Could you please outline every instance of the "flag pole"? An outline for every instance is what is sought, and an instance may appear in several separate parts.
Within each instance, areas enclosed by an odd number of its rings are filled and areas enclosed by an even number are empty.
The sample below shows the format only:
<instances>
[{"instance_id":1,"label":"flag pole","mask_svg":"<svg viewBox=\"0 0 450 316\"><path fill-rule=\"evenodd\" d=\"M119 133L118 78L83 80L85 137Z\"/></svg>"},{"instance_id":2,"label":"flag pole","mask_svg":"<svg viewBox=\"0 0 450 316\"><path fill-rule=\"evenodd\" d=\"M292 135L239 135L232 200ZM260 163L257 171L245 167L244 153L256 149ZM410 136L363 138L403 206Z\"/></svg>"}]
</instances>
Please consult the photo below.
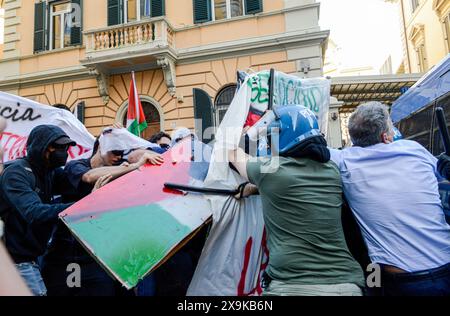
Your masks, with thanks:
<instances>
[{"instance_id":1,"label":"flag pole","mask_svg":"<svg viewBox=\"0 0 450 316\"><path fill-rule=\"evenodd\" d=\"M133 89L134 89L135 99L135 109L136 117L138 125L139 125L140 117L139 101L139 97L137 91L136 83L135 79L135 75L134 71L132 71ZM141 137L141 134L139 126L138 129L138 136Z\"/></svg>"}]
</instances>

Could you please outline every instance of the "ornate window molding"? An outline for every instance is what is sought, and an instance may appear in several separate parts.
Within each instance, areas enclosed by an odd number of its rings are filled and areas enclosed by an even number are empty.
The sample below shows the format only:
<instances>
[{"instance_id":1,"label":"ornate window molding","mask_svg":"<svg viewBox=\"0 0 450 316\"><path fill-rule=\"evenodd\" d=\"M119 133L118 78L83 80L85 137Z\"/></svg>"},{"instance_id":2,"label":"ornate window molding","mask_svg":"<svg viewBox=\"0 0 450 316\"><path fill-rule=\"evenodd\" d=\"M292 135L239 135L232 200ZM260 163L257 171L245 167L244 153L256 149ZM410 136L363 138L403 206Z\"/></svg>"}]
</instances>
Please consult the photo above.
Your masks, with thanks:
<instances>
[{"instance_id":1,"label":"ornate window molding","mask_svg":"<svg viewBox=\"0 0 450 316\"><path fill-rule=\"evenodd\" d=\"M433 10L437 12L438 17L442 20L442 19L445 15L449 13L450 5L449 1L447 0L434 0L433 3Z\"/></svg>"},{"instance_id":2,"label":"ornate window molding","mask_svg":"<svg viewBox=\"0 0 450 316\"><path fill-rule=\"evenodd\" d=\"M409 39L412 43L414 47L416 54L416 58L418 67L420 72L425 72L428 70L428 66L426 50L425 45L425 29L423 23L414 25L409 34Z\"/></svg>"},{"instance_id":3,"label":"ornate window molding","mask_svg":"<svg viewBox=\"0 0 450 316\"><path fill-rule=\"evenodd\" d=\"M424 35L424 28L425 28L424 24L418 24L414 25L409 34L408 38L415 44L417 43L417 45L420 41L424 41L425 36Z\"/></svg>"},{"instance_id":4,"label":"ornate window molding","mask_svg":"<svg viewBox=\"0 0 450 316\"><path fill-rule=\"evenodd\" d=\"M441 23L444 36L444 41L445 39L446 45L447 53L450 53L450 1L446 0L434 0L433 3L433 9L436 13Z\"/></svg>"}]
</instances>

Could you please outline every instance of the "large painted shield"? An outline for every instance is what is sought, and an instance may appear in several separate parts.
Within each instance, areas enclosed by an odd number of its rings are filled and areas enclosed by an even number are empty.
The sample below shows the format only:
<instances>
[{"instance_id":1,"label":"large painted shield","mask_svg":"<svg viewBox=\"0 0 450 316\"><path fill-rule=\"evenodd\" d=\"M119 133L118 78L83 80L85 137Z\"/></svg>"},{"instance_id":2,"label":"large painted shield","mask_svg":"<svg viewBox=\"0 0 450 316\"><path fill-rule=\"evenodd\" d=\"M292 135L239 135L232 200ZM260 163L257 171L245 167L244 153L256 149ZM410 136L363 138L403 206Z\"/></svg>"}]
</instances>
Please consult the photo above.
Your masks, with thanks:
<instances>
[{"instance_id":1,"label":"large painted shield","mask_svg":"<svg viewBox=\"0 0 450 316\"><path fill-rule=\"evenodd\" d=\"M188 138L178 144L171 150L163 155L165 160L163 165L159 166L148 165L126 175L109 184L80 201L62 213L60 217L75 236L104 268L128 289L134 287L146 275L153 271L171 256L191 238L211 217L210 205L202 195L193 193L185 194L165 189L163 184L168 182L196 186L202 186L210 164L202 157L206 145Z\"/></svg>"}]
</instances>

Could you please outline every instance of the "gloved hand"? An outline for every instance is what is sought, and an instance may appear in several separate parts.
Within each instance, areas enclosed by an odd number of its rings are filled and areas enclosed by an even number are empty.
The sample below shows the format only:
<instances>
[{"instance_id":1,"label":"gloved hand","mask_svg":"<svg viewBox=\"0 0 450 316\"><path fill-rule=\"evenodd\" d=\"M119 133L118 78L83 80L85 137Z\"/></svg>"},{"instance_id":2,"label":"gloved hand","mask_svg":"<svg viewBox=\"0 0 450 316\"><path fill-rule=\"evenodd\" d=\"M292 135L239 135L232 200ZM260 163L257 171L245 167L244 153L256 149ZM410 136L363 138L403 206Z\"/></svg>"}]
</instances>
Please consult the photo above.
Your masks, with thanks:
<instances>
[{"instance_id":1,"label":"gloved hand","mask_svg":"<svg viewBox=\"0 0 450 316\"><path fill-rule=\"evenodd\" d=\"M246 198L252 195L258 194L259 193L258 188L254 185L248 182L244 182L246 183L242 183L238 188L239 192L236 196L235 194L235 198L239 200L239 199Z\"/></svg>"},{"instance_id":2,"label":"gloved hand","mask_svg":"<svg viewBox=\"0 0 450 316\"><path fill-rule=\"evenodd\" d=\"M448 180L450 180L450 156L449 156L444 153L443 153L438 157L437 168L438 172L444 177Z\"/></svg>"}]
</instances>

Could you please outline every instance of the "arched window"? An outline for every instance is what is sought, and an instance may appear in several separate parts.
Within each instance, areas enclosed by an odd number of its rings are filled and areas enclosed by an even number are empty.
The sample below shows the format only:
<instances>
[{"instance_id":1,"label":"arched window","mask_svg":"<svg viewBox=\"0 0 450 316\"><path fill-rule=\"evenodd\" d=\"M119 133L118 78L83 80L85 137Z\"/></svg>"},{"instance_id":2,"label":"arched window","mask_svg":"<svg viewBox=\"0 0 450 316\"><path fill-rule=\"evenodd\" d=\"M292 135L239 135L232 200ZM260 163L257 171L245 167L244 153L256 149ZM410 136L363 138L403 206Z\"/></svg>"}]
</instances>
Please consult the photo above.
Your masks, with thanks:
<instances>
[{"instance_id":1,"label":"arched window","mask_svg":"<svg viewBox=\"0 0 450 316\"><path fill-rule=\"evenodd\" d=\"M237 85L233 84L227 86L220 90L216 97L215 104L216 112L216 126L219 126L225 115L225 114L235 95L237 87Z\"/></svg>"},{"instance_id":2,"label":"arched window","mask_svg":"<svg viewBox=\"0 0 450 316\"><path fill-rule=\"evenodd\" d=\"M141 103L143 108L144 113L148 126L144 131L141 136L141 138L148 140L151 136L161 131L162 129L162 123L160 112L156 106L150 102L146 100L141 99ZM128 105L126 102L119 111L118 114L119 121L122 122L123 126L126 126L127 118Z\"/></svg>"}]
</instances>

